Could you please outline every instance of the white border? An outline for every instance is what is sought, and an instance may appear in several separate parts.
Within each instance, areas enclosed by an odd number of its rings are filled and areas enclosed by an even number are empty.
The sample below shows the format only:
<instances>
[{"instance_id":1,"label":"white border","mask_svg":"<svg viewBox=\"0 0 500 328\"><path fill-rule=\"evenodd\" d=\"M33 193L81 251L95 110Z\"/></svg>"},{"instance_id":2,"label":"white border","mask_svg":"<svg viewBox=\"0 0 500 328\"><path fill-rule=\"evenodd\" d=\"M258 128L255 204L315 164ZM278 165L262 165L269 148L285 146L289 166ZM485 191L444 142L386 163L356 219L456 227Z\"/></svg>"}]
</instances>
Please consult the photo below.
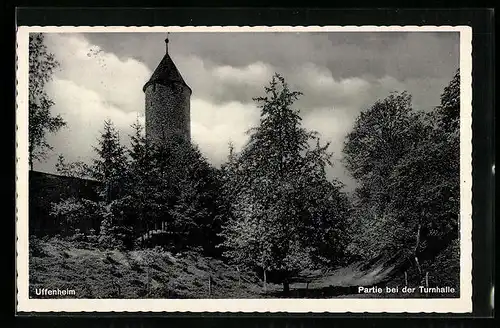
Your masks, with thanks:
<instances>
[{"instance_id":1,"label":"white border","mask_svg":"<svg viewBox=\"0 0 500 328\"><path fill-rule=\"evenodd\" d=\"M398 313L406 312L413 313L464 313L472 311L472 243L471 237L472 221L472 51L472 28L467 26L346 26L342 27L328 26L290 27L286 26L272 27L263 26L255 27L240 26L222 27L112 27L98 26L92 27L20 26L17 32L17 57L16 162L16 217L17 311L24 312L213 312L242 312L343 313L347 312ZM461 115L460 175L461 179L461 212L460 235L461 245L460 298L450 299L219 299L174 299L170 300L148 299L29 299L28 294L28 129L28 48L29 32L62 33L91 32L254 32L362 32L460 32Z\"/></svg>"}]
</instances>

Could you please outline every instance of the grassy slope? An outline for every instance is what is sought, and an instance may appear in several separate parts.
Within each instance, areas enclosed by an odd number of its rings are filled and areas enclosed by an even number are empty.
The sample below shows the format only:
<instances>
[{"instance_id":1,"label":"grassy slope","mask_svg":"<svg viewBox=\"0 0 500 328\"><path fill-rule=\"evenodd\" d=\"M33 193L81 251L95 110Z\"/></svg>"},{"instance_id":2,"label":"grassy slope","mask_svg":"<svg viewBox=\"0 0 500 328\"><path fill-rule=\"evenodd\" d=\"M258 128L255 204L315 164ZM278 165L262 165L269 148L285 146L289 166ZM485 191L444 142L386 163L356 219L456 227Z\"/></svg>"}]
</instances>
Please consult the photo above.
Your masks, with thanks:
<instances>
[{"instance_id":1,"label":"grassy slope","mask_svg":"<svg viewBox=\"0 0 500 328\"><path fill-rule=\"evenodd\" d=\"M68 242L53 239L49 241L40 241L31 250L36 251L30 258L30 294L33 298L35 288L74 289L78 298L268 298L283 297L281 285L267 284L267 294L263 292L262 282L253 273L238 273L237 269L217 259L207 257L191 252L174 255L168 252L151 250L144 250L125 252L116 250L108 251L82 247L84 243L77 247ZM359 263L327 273L317 273L302 282L291 284L291 297L323 298L334 297L353 297L357 298L386 297L426 297L418 294L383 295L377 294L358 294L357 286L385 285L384 281L395 267L380 261L365 268ZM404 286L403 281L388 281L389 286ZM208 286L209 276L211 277L211 294ZM459 294L441 296L458 297Z\"/></svg>"},{"instance_id":2,"label":"grassy slope","mask_svg":"<svg viewBox=\"0 0 500 328\"><path fill-rule=\"evenodd\" d=\"M94 249L76 248L66 241L53 240L46 242L40 242L37 253L30 257L30 296L35 297L34 288L67 288L75 290L78 298L221 298L262 298L262 285L256 276L246 273L239 274L236 269L216 259L203 257L195 253L188 253L173 255L168 252L145 250L125 252L117 251L106 251ZM268 290L278 290L280 286L268 285ZM208 288L209 275L211 278L211 294L209 297Z\"/></svg>"}]
</instances>

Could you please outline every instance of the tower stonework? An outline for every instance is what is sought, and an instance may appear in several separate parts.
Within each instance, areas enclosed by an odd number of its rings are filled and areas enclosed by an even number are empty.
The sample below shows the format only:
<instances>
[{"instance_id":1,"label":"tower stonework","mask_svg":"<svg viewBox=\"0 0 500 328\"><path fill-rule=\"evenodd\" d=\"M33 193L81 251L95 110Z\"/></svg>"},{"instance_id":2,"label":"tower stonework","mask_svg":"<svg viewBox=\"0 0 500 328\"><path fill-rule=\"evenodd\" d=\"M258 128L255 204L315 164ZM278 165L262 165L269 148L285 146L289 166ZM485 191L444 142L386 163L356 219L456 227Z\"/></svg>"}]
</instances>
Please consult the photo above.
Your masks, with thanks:
<instances>
[{"instance_id":1,"label":"tower stonework","mask_svg":"<svg viewBox=\"0 0 500 328\"><path fill-rule=\"evenodd\" d=\"M143 90L145 94L146 137L146 138L154 143L169 143L175 136L179 136L190 142L190 99L192 91L182 77L171 58L168 52L168 39L165 39L166 49L165 55L153 73L148 82L144 85Z\"/></svg>"}]
</instances>

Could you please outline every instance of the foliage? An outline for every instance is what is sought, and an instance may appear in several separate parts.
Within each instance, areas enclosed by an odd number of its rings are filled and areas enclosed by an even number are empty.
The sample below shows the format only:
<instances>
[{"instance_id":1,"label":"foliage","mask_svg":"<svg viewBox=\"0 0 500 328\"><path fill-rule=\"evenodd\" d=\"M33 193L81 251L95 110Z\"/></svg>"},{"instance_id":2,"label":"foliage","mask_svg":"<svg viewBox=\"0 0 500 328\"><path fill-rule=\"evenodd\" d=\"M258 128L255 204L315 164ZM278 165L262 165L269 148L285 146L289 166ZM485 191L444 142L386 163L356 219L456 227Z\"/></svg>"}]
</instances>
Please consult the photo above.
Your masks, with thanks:
<instances>
[{"instance_id":1,"label":"foliage","mask_svg":"<svg viewBox=\"0 0 500 328\"><path fill-rule=\"evenodd\" d=\"M72 162L68 163L63 155L59 155L57 160L56 167L56 171L61 175L69 177L82 178L88 178L92 176L92 172L90 166L85 163L81 161Z\"/></svg>"},{"instance_id":2,"label":"foliage","mask_svg":"<svg viewBox=\"0 0 500 328\"><path fill-rule=\"evenodd\" d=\"M371 258L379 254L399 252L410 259L414 259L419 272L424 272L418 257L425 252L438 252L451 241L458 238L459 202L460 193L459 186L459 106L460 102L459 74L458 72L443 93L440 105L431 114L412 110L410 96L405 93L391 95L360 114L351 133L347 137L344 147L346 165L352 174L360 183L357 193L357 205L355 231L362 232L355 235L352 250L365 258Z\"/></svg>"},{"instance_id":3,"label":"foliage","mask_svg":"<svg viewBox=\"0 0 500 328\"><path fill-rule=\"evenodd\" d=\"M131 145L127 152L130 158L126 180L124 195L121 203L123 220L127 222L129 226L135 228L137 232L142 233L154 221L153 219L159 212L160 205L155 203L155 196L158 192L158 185L153 158L153 147L149 144L144 136L143 129L138 121L132 125L134 132L131 136Z\"/></svg>"},{"instance_id":4,"label":"foliage","mask_svg":"<svg viewBox=\"0 0 500 328\"><path fill-rule=\"evenodd\" d=\"M48 51L44 41L44 35L40 33L30 33L29 38L29 165L32 170L34 160L44 160L47 150L53 150L46 140L46 134L56 132L66 124L60 115L53 116L50 111L54 103L49 97L45 90L46 84L50 81L55 70L59 65L53 54Z\"/></svg>"},{"instance_id":5,"label":"foliage","mask_svg":"<svg viewBox=\"0 0 500 328\"><path fill-rule=\"evenodd\" d=\"M156 183L147 183L149 187L153 186L152 201L156 209L152 218L154 222L165 222L175 247L181 249L185 247L198 245L203 247L206 252L213 252L215 248L217 228L216 221L218 191L217 174L215 169L210 166L197 147L181 138L173 139L168 143L153 146L153 169L148 173L154 177Z\"/></svg>"},{"instance_id":6,"label":"foliage","mask_svg":"<svg viewBox=\"0 0 500 328\"><path fill-rule=\"evenodd\" d=\"M455 287L458 291L460 287L460 242L458 238L452 241L447 248L446 248L436 256L436 258L432 261L427 269L430 273L430 279L429 279L433 286L446 286Z\"/></svg>"},{"instance_id":7,"label":"foliage","mask_svg":"<svg viewBox=\"0 0 500 328\"><path fill-rule=\"evenodd\" d=\"M460 73L458 69L453 78L445 89L441 95L441 104L436 109L437 116L439 127L446 131L448 133L453 133L459 131L460 107Z\"/></svg>"},{"instance_id":8,"label":"foliage","mask_svg":"<svg viewBox=\"0 0 500 328\"><path fill-rule=\"evenodd\" d=\"M76 227L82 226L81 221L92 220L95 230L99 230L98 243L103 247L129 247L133 244L132 229L130 220L131 216L126 217L126 210L130 210L130 205L127 198L121 198L124 193L125 179L127 175L127 159L124 147L120 144L119 135L111 121L105 121L103 130L98 141L98 146L93 148L98 155L90 166L81 162L67 163L63 156L59 156L58 162L56 166L58 172L67 176L82 177L90 177L97 180L101 183L98 188L101 200L97 202L84 199L69 198L53 205L53 209L51 214L63 222L68 234L74 234Z\"/></svg>"},{"instance_id":9,"label":"foliage","mask_svg":"<svg viewBox=\"0 0 500 328\"><path fill-rule=\"evenodd\" d=\"M101 197L105 210L95 214L101 216L102 224L100 243L109 247L133 247L137 239L152 230L166 229L168 233L163 233L164 237L170 239L165 241L178 249L189 247L202 246L206 253L216 254L215 245L219 243L217 233L221 230L216 220L218 199L217 171L210 166L197 147L179 138L163 144L152 144L145 138L142 126L137 122L132 126L134 130L129 149L121 146L118 133L110 121L106 121L96 148L97 155L91 166L78 162L68 164L61 155L57 167L60 172L68 176L91 177L102 182Z\"/></svg>"},{"instance_id":10,"label":"foliage","mask_svg":"<svg viewBox=\"0 0 500 328\"><path fill-rule=\"evenodd\" d=\"M119 132L115 128L113 124L109 119L104 122L104 127L98 140L98 146L94 147L94 151L97 153L97 157L93 159L91 170L93 178L102 182L102 189L100 193L104 201L109 204L113 200L119 198L123 190L125 179L125 175L127 171L127 160L125 147L120 144Z\"/></svg>"},{"instance_id":11,"label":"foliage","mask_svg":"<svg viewBox=\"0 0 500 328\"><path fill-rule=\"evenodd\" d=\"M64 229L65 235L71 235L75 233L77 229L81 230L87 227L99 227L101 219L103 215L103 207L100 203L85 199L69 198L52 205L50 215L56 218Z\"/></svg>"},{"instance_id":12,"label":"foliage","mask_svg":"<svg viewBox=\"0 0 500 328\"><path fill-rule=\"evenodd\" d=\"M320 259L333 263L338 259L330 256L340 254L343 247L341 235L343 218L347 207L344 199L341 195L339 183L327 181L325 167L330 164L330 155L327 151L328 145L321 145L317 133L305 130L302 126L298 110L292 108L292 104L302 93L290 90L283 77L276 73L268 87L265 87L266 96L254 99L259 103L261 110L261 117L259 126L249 131L250 140L238 155L231 150L229 161L222 169L222 178L224 182L225 196L230 196L231 202L225 209L231 214L223 229L225 255L238 264L258 267L265 271L274 272L287 291L290 276L301 270L317 265ZM323 256L322 249L327 251L328 256Z\"/></svg>"}]
</instances>

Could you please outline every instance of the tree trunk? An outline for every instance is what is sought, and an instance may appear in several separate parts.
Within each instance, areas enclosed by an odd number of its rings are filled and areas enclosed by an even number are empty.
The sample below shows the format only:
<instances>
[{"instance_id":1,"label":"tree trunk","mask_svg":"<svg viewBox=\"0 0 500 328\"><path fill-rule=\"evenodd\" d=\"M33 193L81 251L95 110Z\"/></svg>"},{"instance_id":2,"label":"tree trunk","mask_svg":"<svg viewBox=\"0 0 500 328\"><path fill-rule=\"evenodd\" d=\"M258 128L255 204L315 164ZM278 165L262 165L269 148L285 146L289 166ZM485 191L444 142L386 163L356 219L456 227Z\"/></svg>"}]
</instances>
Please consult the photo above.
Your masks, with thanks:
<instances>
[{"instance_id":1,"label":"tree trunk","mask_svg":"<svg viewBox=\"0 0 500 328\"><path fill-rule=\"evenodd\" d=\"M211 277L209 274L208 281L208 294L210 298L211 295Z\"/></svg>"},{"instance_id":2,"label":"tree trunk","mask_svg":"<svg viewBox=\"0 0 500 328\"><path fill-rule=\"evenodd\" d=\"M240 266L235 267L237 268L238 276L238 286L241 286L241 273L239 267Z\"/></svg>"},{"instance_id":3,"label":"tree trunk","mask_svg":"<svg viewBox=\"0 0 500 328\"><path fill-rule=\"evenodd\" d=\"M420 242L421 225L422 224L418 224L416 236L416 242L415 246L414 251L415 256L417 256L418 249Z\"/></svg>"},{"instance_id":4,"label":"tree trunk","mask_svg":"<svg viewBox=\"0 0 500 328\"><path fill-rule=\"evenodd\" d=\"M288 280L285 280L283 283L283 291L285 296L288 296L290 291L289 283Z\"/></svg>"},{"instance_id":5,"label":"tree trunk","mask_svg":"<svg viewBox=\"0 0 500 328\"><path fill-rule=\"evenodd\" d=\"M264 292L267 292L267 278L266 271L264 268L263 273L263 277L264 283L263 281Z\"/></svg>"},{"instance_id":6,"label":"tree trunk","mask_svg":"<svg viewBox=\"0 0 500 328\"><path fill-rule=\"evenodd\" d=\"M418 249L420 242L421 224L418 224L417 232L416 237L416 242L414 250L415 262L416 263L419 274L420 275L422 274L420 264L418 258Z\"/></svg>"},{"instance_id":7,"label":"tree trunk","mask_svg":"<svg viewBox=\"0 0 500 328\"><path fill-rule=\"evenodd\" d=\"M421 267L417 256L415 256L415 261L418 271L418 272L421 276L422 270L421 272Z\"/></svg>"}]
</instances>

